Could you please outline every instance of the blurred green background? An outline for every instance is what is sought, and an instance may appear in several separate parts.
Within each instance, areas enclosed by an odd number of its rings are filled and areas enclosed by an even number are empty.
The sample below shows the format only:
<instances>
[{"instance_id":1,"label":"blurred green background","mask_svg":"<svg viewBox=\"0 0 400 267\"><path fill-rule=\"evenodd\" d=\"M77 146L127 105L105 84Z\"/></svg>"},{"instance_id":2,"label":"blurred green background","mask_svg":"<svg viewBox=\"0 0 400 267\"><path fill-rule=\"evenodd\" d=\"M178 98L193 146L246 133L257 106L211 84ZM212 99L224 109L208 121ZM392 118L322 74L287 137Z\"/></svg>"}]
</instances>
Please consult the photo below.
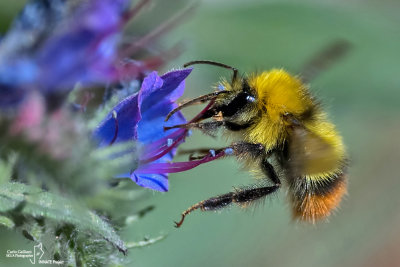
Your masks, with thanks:
<instances>
[{"instance_id":1,"label":"blurred green background","mask_svg":"<svg viewBox=\"0 0 400 267\"><path fill-rule=\"evenodd\" d=\"M310 225L292 222L284 189L260 205L246 209L234 207L218 212L193 212L180 229L173 228L173 221L179 219L182 211L198 201L232 190L232 186L250 185L255 181L233 158L205 164L191 171L170 175L170 191L164 194L152 192L142 205L155 205L155 210L121 234L125 240L140 240L149 235L169 234L165 240L149 247L130 251L128 255L134 266L400 266L400 181L399 177L400 149L400 51L400 2L391 0L339 1L296 0L274 1L207 0L201 2L196 11L163 39L165 45L181 41L185 42L185 52L164 69L178 68L185 62L196 59L209 59L235 66L243 73L275 67L283 67L296 74L303 64L317 52L338 38L348 40L353 46L347 56L317 77L311 84L313 93L321 99L344 139L351 157L348 195L335 215L326 222ZM220 77L230 75L228 71L210 66L198 65L187 80L186 99L209 92ZM184 5L185 1L159 1L151 9L147 9L132 26L144 30L155 26ZM228 142L222 137L214 139L195 132L182 147L222 146ZM0 230L3 242L0 258L4 258L5 249L23 244L23 248L28 249L30 243L18 235ZM1 30L6 29L7 22L25 1L14 1L0 4ZM193 116L197 108L185 110L188 117ZM186 160L183 155L176 160Z\"/></svg>"}]
</instances>

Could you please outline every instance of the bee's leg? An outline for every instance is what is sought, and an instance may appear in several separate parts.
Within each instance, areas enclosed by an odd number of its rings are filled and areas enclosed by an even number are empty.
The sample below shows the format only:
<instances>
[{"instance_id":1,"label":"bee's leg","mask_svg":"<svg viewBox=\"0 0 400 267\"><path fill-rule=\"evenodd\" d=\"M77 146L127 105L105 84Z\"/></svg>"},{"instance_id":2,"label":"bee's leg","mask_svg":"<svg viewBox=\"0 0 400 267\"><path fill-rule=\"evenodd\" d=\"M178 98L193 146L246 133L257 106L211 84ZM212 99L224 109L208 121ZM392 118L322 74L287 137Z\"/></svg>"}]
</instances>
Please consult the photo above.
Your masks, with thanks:
<instances>
[{"instance_id":1,"label":"bee's leg","mask_svg":"<svg viewBox=\"0 0 400 267\"><path fill-rule=\"evenodd\" d=\"M261 159L260 165L261 171L265 174L266 178L270 180L274 185L281 185L281 181L275 171L274 167L268 162L268 158L276 151L274 150L266 151L265 147L261 144L250 143L244 142L239 142L232 144L233 154L239 157L249 157L253 159L253 160L257 160Z\"/></svg>"},{"instance_id":2,"label":"bee's leg","mask_svg":"<svg viewBox=\"0 0 400 267\"><path fill-rule=\"evenodd\" d=\"M198 148L194 149L182 149L178 151L178 154L181 155L185 154L189 154L189 161L205 159L203 158L207 156L211 153L215 155L219 152L225 149L226 148L217 148L219 149L211 148ZM194 155L197 154L196 156Z\"/></svg>"},{"instance_id":3,"label":"bee's leg","mask_svg":"<svg viewBox=\"0 0 400 267\"><path fill-rule=\"evenodd\" d=\"M247 128L251 126L253 124L250 122L242 124L239 124L228 121L224 121L224 125L228 130L233 131L239 131Z\"/></svg>"},{"instance_id":4,"label":"bee's leg","mask_svg":"<svg viewBox=\"0 0 400 267\"><path fill-rule=\"evenodd\" d=\"M280 187L280 184L277 185L262 187L239 189L234 192L229 192L229 193L210 198L206 200L200 202L194 205L185 211L181 215L181 219L179 222L175 222L175 227L179 228L182 224L186 216L194 210L199 209L202 211L218 210L223 208L233 203L239 204L247 204L253 201L257 200L270 194L276 191Z\"/></svg>"},{"instance_id":5,"label":"bee's leg","mask_svg":"<svg viewBox=\"0 0 400 267\"><path fill-rule=\"evenodd\" d=\"M217 130L221 128L222 127L224 127L232 131L239 131L246 128L250 126L250 124L242 124L244 125L234 123L227 121L212 121L208 122L201 123L197 122L190 122L185 124L181 124L172 126L164 126L164 131L176 128L180 128L191 129L196 128L202 131L203 133L213 137L217 136L216 135Z\"/></svg>"},{"instance_id":6,"label":"bee's leg","mask_svg":"<svg viewBox=\"0 0 400 267\"><path fill-rule=\"evenodd\" d=\"M168 130L176 128L183 128L188 129L197 128L204 131L211 131L215 130L224 125L224 122L222 121L213 121L209 122L203 122L205 123L194 122L183 124L176 125L172 126L164 126L164 130Z\"/></svg>"},{"instance_id":7,"label":"bee's leg","mask_svg":"<svg viewBox=\"0 0 400 267\"><path fill-rule=\"evenodd\" d=\"M196 128L198 129L205 134L215 138L218 130L224 123L221 121L213 121L209 122L203 122L205 123L193 122L184 124L176 125L168 127L169 126L164 126L164 131L176 128L180 128L191 129Z\"/></svg>"},{"instance_id":8,"label":"bee's leg","mask_svg":"<svg viewBox=\"0 0 400 267\"><path fill-rule=\"evenodd\" d=\"M237 142L232 144L232 145L228 147L218 148L200 148L181 150L178 152L181 154L189 154L189 159L190 161L194 160L198 160L210 155L210 153L215 155L223 151L224 151L226 156L248 157L255 160L266 157L267 159L274 151L269 151L267 152L262 144L258 144L242 142ZM195 154L199 154L199 156L192 156Z\"/></svg>"},{"instance_id":9,"label":"bee's leg","mask_svg":"<svg viewBox=\"0 0 400 267\"><path fill-rule=\"evenodd\" d=\"M261 169L268 179L275 185L281 185L281 182L278 176L275 171L274 167L268 162L268 156L266 156L261 163Z\"/></svg>"},{"instance_id":10,"label":"bee's leg","mask_svg":"<svg viewBox=\"0 0 400 267\"><path fill-rule=\"evenodd\" d=\"M235 142L231 146L220 148L200 148L181 150L177 153L182 154L189 154L189 159L190 161L194 160L198 160L210 155L214 156L219 153L224 151L226 156L249 157L256 160L261 157L268 156L273 152L266 152L264 146L261 144L257 144L242 142ZM194 154L198 154L200 156L194 156Z\"/></svg>"},{"instance_id":11,"label":"bee's leg","mask_svg":"<svg viewBox=\"0 0 400 267\"><path fill-rule=\"evenodd\" d=\"M192 206L181 214L181 219L179 222L175 222L177 229L181 226L186 216L193 211L199 208L201 211L216 210L223 208L233 203L239 204L240 205L247 204L266 196L276 191L281 186L281 182L272 165L267 160L272 152L266 152L264 145L242 142L232 144L229 148L233 151L232 155L240 156L244 153L249 156L255 159L262 157L261 166L262 171L273 184L269 186L261 187L255 187L239 189L234 192L231 192L202 201ZM228 148L224 148L225 151Z\"/></svg>"}]
</instances>

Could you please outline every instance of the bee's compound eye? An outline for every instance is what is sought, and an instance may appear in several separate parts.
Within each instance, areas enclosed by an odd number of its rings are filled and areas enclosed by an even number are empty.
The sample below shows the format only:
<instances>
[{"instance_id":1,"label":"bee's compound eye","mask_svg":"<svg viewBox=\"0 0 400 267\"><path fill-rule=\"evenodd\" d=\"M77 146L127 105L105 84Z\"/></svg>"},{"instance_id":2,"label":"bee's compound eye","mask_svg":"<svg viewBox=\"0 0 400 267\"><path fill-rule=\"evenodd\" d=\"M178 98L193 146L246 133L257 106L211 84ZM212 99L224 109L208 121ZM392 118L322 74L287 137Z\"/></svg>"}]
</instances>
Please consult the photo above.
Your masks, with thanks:
<instances>
[{"instance_id":1,"label":"bee's compound eye","mask_svg":"<svg viewBox=\"0 0 400 267\"><path fill-rule=\"evenodd\" d=\"M255 102L256 100L254 96L248 95L246 98L247 101L250 102Z\"/></svg>"}]
</instances>

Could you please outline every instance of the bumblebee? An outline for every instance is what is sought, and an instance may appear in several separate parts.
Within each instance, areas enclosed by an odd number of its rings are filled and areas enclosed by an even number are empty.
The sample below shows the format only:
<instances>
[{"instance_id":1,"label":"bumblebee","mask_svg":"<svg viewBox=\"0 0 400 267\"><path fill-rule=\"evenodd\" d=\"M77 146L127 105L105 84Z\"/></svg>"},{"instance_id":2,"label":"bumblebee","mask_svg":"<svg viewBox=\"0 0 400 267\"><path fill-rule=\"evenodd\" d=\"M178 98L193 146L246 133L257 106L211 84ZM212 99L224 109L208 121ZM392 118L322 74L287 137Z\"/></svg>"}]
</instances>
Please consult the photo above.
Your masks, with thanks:
<instances>
[{"instance_id":1,"label":"bumblebee","mask_svg":"<svg viewBox=\"0 0 400 267\"><path fill-rule=\"evenodd\" d=\"M217 149L204 149L196 151L204 155L196 157L190 156L191 160L207 161L211 158L233 155L260 179L261 183L207 199L196 204L184 211L180 221L175 224L179 228L188 214L197 209L204 211L220 209L232 204L246 206L275 192L283 186L287 187L293 218L314 223L315 221L326 218L337 208L347 188L346 170L347 160L345 148L340 135L333 124L329 121L319 101L312 96L304 79L293 75L282 69L274 69L248 75L239 75L237 68L213 61L202 60L186 63L184 67L199 64L208 64L228 69L233 72L232 81L223 80L215 92L190 100L182 104L168 115L166 120L177 111L189 105L208 102L207 107L193 120L188 123L167 128L196 128L210 135L222 127L234 141L229 147Z\"/></svg>"}]
</instances>

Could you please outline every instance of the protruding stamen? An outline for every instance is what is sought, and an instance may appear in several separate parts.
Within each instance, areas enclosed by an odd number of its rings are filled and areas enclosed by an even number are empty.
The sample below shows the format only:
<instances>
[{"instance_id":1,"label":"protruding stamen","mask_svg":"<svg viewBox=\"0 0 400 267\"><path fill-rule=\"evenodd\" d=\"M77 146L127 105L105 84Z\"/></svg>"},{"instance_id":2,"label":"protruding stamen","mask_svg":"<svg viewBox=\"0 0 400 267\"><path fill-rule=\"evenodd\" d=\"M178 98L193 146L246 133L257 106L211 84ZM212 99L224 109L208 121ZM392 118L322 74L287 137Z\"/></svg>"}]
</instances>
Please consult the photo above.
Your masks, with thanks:
<instances>
[{"instance_id":1,"label":"protruding stamen","mask_svg":"<svg viewBox=\"0 0 400 267\"><path fill-rule=\"evenodd\" d=\"M160 144L160 145L159 149L155 147L159 144L155 143L152 145L156 145L154 147L155 151L151 150L151 149L149 150L153 151L152 156L151 156L140 161L143 164L145 164L156 160L160 158L169 152L184 140L186 134L186 130L178 130L170 135L170 138L167 139L167 144Z\"/></svg>"},{"instance_id":2,"label":"protruding stamen","mask_svg":"<svg viewBox=\"0 0 400 267\"><path fill-rule=\"evenodd\" d=\"M114 109L112 112L112 118L114 119L115 125L115 130L114 135L109 145L111 146L116 140L118 135L119 126L118 124L117 113Z\"/></svg>"},{"instance_id":3,"label":"protruding stamen","mask_svg":"<svg viewBox=\"0 0 400 267\"><path fill-rule=\"evenodd\" d=\"M133 17L146 5L151 1L149 0L142 0L139 2L130 10L124 15L123 23L125 23L131 19Z\"/></svg>"},{"instance_id":4,"label":"protruding stamen","mask_svg":"<svg viewBox=\"0 0 400 267\"><path fill-rule=\"evenodd\" d=\"M195 6L194 4L191 4L186 7L177 13L170 19L164 22L156 28L138 40L134 42L126 48L124 50L122 53L122 57L126 57L138 51L144 47L149 43L166 33L178 24L183 18L189 14L194 10Z\"/></svg>"},{"instance_id":5,"label":"protruding stamen","mask_svg":"<svg viewBox=\"0 0 400 267\"><path fill-rule=\"evenodd\" d=\"M163 127L164 131L165 131L177 128L187 129L188 125L189 124L178 124L180 125L169 126L165 126Z\"/></svg>"}]
</instances>

